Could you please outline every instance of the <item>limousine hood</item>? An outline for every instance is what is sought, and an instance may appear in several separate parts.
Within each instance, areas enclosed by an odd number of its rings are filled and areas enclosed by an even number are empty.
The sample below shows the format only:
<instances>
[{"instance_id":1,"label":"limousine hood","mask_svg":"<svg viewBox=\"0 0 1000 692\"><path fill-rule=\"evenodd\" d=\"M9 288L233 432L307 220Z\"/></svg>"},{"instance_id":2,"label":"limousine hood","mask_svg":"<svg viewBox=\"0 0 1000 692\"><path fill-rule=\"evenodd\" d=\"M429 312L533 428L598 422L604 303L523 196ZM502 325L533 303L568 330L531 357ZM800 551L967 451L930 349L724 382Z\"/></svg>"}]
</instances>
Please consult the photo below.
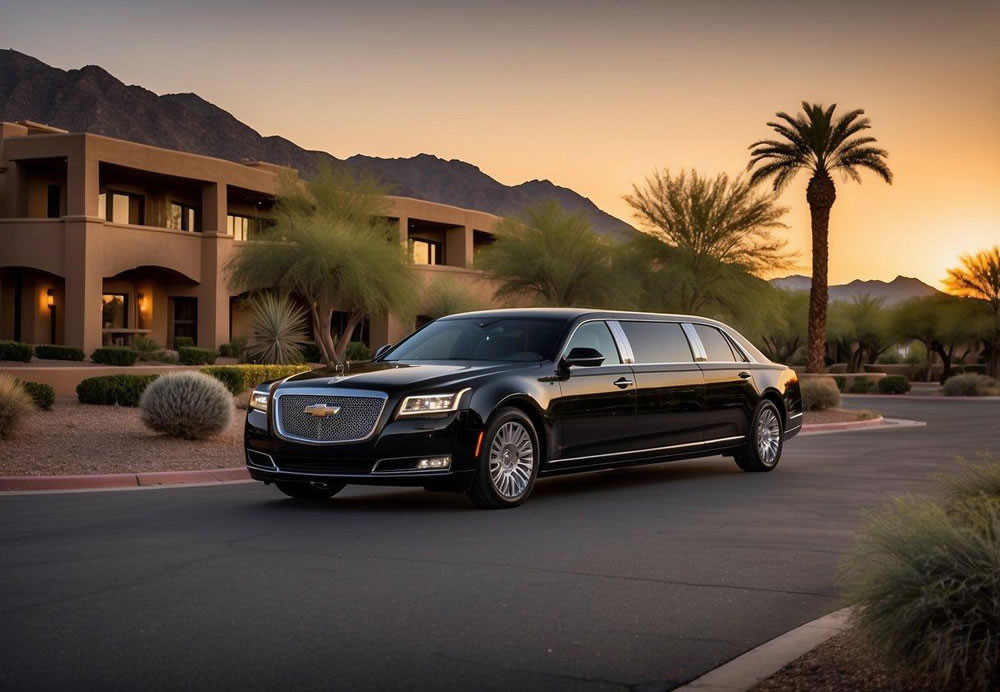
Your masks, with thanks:
<instances>
[{"instance_id":1,"label":"limousine hood","mask_svg":"<svg viewBox=\"0 0 1000 692\"><path fill-rule=\"evenodd\" d=\"M388 393L404 390L412 391L467 386L478 377L507 371L540 368L540 362L478 362L470 361L461 363L374 362L348 366L345 370L325 368L294 376L283 382L278 388L285 389L304 387L318 387L380 390Z\"/></svg>"}]
</instances>

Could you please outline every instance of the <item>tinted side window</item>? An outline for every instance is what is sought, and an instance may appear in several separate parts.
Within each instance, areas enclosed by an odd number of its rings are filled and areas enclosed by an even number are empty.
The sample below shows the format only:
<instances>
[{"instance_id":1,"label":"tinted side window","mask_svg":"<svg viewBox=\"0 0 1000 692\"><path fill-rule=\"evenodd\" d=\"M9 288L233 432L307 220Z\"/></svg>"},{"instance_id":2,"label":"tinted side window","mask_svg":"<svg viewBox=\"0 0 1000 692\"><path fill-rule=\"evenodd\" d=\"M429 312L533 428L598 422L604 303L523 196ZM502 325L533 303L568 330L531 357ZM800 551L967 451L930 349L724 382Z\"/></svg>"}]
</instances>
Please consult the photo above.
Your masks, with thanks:
<instances>
[{"instance_id":1,"label":"tinted side window","mask_svg":"<svg viewBox=\"0 0 1000 692\"><path fill-rule=\"evenodd\" d=\"M621 325L629 341L637 363L693 362L694 358L689 344L681 326L677 323L639 322L621 321Z\"/></svg>"},{"instance_id":2,"label":"tinted side window","mask_svg":"<svg viewBox=\"0 0 1000 692\"><path fill-rule=\"evenodd\" d=\"M708 326L695 324L694 327L702 343L707 355L707 361L712 362L734 362L737 360L727 339L718 329Z\"/></svg>"},{"instance_id":3,"label":"tinted side window","mask_svg":"<svg viewBox=\"0 0 1000 692\"><path fill-rule=\"evenodd\" d=\"M611 333L605 322L601 321L586 322L578 328L565 349L566 354L573 348L582 347L593 348L599 351L605 358L603 365L611 365L622 364L619 354Z\"/></svg>"}]
</instances>

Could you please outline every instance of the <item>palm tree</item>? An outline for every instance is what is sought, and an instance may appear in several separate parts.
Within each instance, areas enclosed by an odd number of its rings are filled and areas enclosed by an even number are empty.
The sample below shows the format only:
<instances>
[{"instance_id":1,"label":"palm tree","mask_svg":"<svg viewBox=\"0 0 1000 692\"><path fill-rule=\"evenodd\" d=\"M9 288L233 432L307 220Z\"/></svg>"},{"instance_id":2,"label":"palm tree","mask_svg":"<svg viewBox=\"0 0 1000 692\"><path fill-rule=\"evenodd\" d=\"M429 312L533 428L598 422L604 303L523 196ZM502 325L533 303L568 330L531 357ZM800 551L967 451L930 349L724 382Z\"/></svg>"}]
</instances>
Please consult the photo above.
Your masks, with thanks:
<instances>
[{"instance_id":1,"label":"palm tree","mask_svg":"<svg viewBox=\"0 0 1000 692\"><path fill-rule=\"evenodd\" d=\"M557 202L551 201L526 208L517 217L505 219L494 227L495 241L477 257L476 262L488 275L499 282L495 295L497 299L522 297L549 306L597 306L605 303L615 290L610 267L610 257L613 249L604 243L583 214L564 210Z\"/></svg>"},{"instance_id":2,"label":"palm tree","mask_svg":"<svg viewBox=\"0 0 1000 692\"><path fill-rule=\"evenodd\" d=\"M320 169L316 177L304 185L295 180L286 179L274 213L274 225L255 236L254 241L240 247L227 264L230 283L239 291L277 288L281 293L298 295L308 306L315 341L327 365L343 362L354 328L367 315L385 312L404 315L412 302L412 278L407 257L399 238L397 226L387 219L383 188L371 178L357 178L345 170L328 168ZM346 310L348 317L345 328L335 339L331 333L334 310Z\"/></svg>"},{"instance_id":3,"label":"palm tree","mask_svg":"<svg viewBox=\"0 0 1000 692\"><path fill-rule=\"evenodd\" d=\"M820 372L824 371L825 328L828 293L827 288L829 215L836 198L836 188L831 175L838 170L851 180L860 182L860 169L869 169L890 185L894 176L886 163L887 151L876 146L875 137L857 135L871 127L869 118L863 117L864 111L857 109L835 117L836 103L828 107L803 101L802 112L793 117L782 111L775 115L780 121L767 123L781 138L756 141L750 147L751 159L747 169L752 169L750 181L753 185L770 178L776 193L785 187L799 170L807 170L811 176L805 193L811 214L812 248L812 273L809 310L807 371Z\"/></svg>"},{"instance_id":4,"label":"palm tree","mask_svg":"<svg viewBox=\"0 0 1000 692\"><path fill-rule=\"evenodd\" d=\"M992 319L984 340L987 347L987 374L994 377L1000 376L1000 244L990 249L981 251L973 255L966 254L961 257L962 267L949 269L945 283L948 289L955 294L980 301L984 312Z\"/></svg>"}]
</instances>

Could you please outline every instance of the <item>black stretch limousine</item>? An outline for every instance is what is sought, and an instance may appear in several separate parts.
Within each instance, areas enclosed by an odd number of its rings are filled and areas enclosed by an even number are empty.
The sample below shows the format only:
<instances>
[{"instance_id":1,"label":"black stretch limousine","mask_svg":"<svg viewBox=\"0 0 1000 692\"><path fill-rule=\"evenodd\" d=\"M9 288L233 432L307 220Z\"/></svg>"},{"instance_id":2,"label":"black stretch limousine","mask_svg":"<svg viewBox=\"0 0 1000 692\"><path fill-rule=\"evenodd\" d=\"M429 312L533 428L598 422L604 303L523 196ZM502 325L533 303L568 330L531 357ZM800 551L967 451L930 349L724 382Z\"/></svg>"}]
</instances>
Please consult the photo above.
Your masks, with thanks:
<instances>
[{"instance_id":1,"label":"black stretch limousine","mask_svg":"<svg viewBox=\"0 0 1000 692\"><path fill-rule=\"evenodd\" d=\"M784 442L800 430L803 416L797 376L790 368L771 362L738 332L718 322L700 317L575 309L513 309L457 314L430 323L396 345L380 348L372 362L342 370L318 370L260 386L252 393L245 431L246 462L251 476L295 498L324 499L350 484L413 485L432 490L466 491L476 504L490 508L516 507L530 495L536 477L719 454L729 456L745 471L771 471L778 463Z\"/></svg>"}]
</instances>

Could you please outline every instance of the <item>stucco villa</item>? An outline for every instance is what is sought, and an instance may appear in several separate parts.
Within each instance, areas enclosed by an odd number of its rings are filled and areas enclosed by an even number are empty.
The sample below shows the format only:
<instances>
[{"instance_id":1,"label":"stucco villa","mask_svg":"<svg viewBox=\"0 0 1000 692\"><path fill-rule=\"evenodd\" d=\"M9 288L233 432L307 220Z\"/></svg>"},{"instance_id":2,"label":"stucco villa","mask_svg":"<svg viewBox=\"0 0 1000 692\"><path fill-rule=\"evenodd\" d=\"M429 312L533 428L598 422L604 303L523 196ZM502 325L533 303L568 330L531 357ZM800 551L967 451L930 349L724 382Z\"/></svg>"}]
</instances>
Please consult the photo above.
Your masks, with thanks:
<instances>
[{"instance_id":1,"label":"stucco villa","mask_svg":"<svg viewBox=\"0 0 1000 692\"><path fill-rule=\"evenodd\" d=\"M224 268L228 259L242 244L250 243L274 202L282 167L259 161L234 162L22 121L0 124L0 338L37 344L54 343L81 347L88 353L105 343L126 343L141 333L171 348L177 336L192 337L199 346L213 349L249 331L240 293L229 289ZM491 230L500 218L490 214L409 198L389 197L387 208L414 260L415 289L446 276L487 300L493 291L474 266L476 250L493 241ZM416 326L389 315L371 315L355 336L374 347L397 340Z\"/></svg>"}]
</instances>

